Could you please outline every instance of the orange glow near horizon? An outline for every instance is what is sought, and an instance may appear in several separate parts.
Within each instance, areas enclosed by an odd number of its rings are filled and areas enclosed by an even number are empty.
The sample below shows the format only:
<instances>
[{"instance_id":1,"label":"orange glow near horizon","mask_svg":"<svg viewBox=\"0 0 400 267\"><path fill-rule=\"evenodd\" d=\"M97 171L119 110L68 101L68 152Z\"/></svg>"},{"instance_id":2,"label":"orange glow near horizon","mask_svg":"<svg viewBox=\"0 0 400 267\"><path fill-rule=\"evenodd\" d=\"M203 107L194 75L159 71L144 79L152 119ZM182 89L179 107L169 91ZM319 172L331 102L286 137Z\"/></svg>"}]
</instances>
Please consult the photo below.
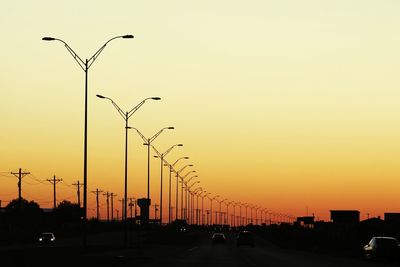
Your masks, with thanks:
<instances>
[{"instance_id":1,"label":"orange glow near horizon","mask_svg":"<svg viewBox=\"0 0 400 267\"><path fill-rule=\"evenodd\" d=\"M2 36L0 94L1 131L0 198L3 207L18 195L17 178L10 174L21 168L32 173L23 178L22 197L36 201L44 208L52 208L53 187L47 180L56 175L64 180L57 185L57 201L66 200L76 202L76 187L71 185L83 177L83 156L84 74L61 42L43 42L41 37L52 36L65 40L83 59L90 56L109 38L123 34L133 34L136 38L115 40L106 47L89 71L88 164L88 194L89 216L95 216L96 198L91 192L97 188L117 194L114 205L121 212L121 204L118 200L123 197L125 128L124 122L110 102L96 97L98 93L111 98L126 112L147 97L159 96L163 100L146 102L129 120L129 126L138 128L144 135L150 137L163 127L174 126L174 130L165 131L152 143L161 153L174 144L183 143L183 147L175 147L165 159L171 163L182 156L189 156L190 160L181 160L177 168L190 164L195 165L182 173L195 169L203 189L223 199L257 205L276 212L296 216L313 215L322 220L329 220L329 210L336 209L360 210L362 220L369 216L383 216L384 212L400 212L398 204L400 143L399 103L400 39L398 34L400 2L388 1L384 4L368 0L343 1L305 0L262 1L254 0L238 3L207 0L195 3L180 0L139 3L123 1L117 5L107 1L79 3L80 12L70 3L55 3L47 0L40 3L25 3L14 1L3 3L0 19ZM136 198L145 197L147 184L147 148L137 133L131 130L128 137L128 196ZM160 204L160 160L151 155L151 203ZM167 221L169 168L163 168L163 221ZM106 218L106 199L103 195L100 200L102 219ZM175 208L175 176L172 180L172 204ZM210 201L204 200L208 210Z\"/></svg>"}]
</instances>

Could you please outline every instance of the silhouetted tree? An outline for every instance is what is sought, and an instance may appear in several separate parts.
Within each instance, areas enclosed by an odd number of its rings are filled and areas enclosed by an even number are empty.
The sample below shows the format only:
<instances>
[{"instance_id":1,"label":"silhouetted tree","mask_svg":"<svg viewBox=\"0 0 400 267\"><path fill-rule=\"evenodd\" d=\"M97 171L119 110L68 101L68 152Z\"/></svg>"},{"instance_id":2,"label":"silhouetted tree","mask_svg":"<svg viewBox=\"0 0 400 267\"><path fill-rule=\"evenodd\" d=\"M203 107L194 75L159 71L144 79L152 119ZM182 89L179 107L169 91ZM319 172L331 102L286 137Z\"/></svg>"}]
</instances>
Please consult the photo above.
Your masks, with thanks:
<instances>
[{"instance_id":1,"label":"silhouetted tree","mask_svg":"<svg viewBox=\"0 0 400 267\"><path fill-rule=\"evenodd\" d=\"M63 201L59 203L55 210L55 212L57 219L61 222L70 222L79 221L80 217L81 210L78 204L65 200L63 200Z\"/></svg>"},{"instance_id":2,"label":"silhouetted tree","mask_svg":"<svg viewBox=\"0 0 400 267\"><path fill-rule=\"evenodd\" d=\"M37 221L42 213L42 209L40 207L36 202L27 200L22 198L21 200L17 199L12 200L6 207L6 215L7 217L11 222L19 224L30 223Z\"/></svg>"}]
</instances>

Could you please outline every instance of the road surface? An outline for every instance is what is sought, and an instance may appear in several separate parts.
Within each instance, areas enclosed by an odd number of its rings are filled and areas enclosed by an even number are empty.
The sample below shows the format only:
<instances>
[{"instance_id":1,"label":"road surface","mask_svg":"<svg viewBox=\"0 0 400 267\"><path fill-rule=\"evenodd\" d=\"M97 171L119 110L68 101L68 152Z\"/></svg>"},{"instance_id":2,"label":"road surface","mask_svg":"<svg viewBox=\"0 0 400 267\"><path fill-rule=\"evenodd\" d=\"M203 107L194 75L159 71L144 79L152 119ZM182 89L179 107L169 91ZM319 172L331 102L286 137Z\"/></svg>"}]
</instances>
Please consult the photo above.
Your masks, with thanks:
<instances>
[{"instance_id":1,"label":"road surface","mask_svg":"<svg viewBox=\"0 0 400 267\"><path fill-rule=\"evenodd\" d=\"M236 267L247 266L254 267L258 266L273 267L312 267L316 266L327 267L366 267L399 266L394 263L387 263L369 262L364 259L340 257L288 249L282 249L260 238L256 238L256 247L237 247L233 233L227 235L228 239L225 244L211 244L211 233L204 233L189 242L177 242L178 238L162 242L149 240L135 243L133 247L126 249L121 249L121 233L107 233L92 238L92 240L103 240L103 243L89 248L83 251L80 247L67 245L71 242L60 242L57 246L45 248L41 247L29 247L6 251L2 250L0 266L58 266L93 266L100 267L104 266L111 267L123 266L146 267L156 266L169 267ZM118 240L118 245L110 246L105 243L109 241Z\"/></svg>"}]
</instances>

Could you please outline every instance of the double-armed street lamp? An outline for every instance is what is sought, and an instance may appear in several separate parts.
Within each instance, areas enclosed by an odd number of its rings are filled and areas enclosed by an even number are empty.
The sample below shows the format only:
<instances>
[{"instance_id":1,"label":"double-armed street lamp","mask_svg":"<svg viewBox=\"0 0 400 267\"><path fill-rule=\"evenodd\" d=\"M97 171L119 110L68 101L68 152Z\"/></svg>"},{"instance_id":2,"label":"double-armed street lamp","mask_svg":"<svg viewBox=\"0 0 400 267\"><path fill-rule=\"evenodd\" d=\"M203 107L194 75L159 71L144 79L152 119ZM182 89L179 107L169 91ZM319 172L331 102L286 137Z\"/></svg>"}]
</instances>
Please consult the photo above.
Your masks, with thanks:
<instances>
[{"instance_id":1,"label":"double-armed street lamp","mask_svg":"<svg viewBox=\"0 0 400 267\"><path fill-rule=\"evenodd\" d=\"M195 170L191 170L185 175L181 176L181 210L181 219L186 219L186 215L185 208L187 201L187 194L185 194L186 198L184 203L184 188L186 184L185 179L189 174L197 172Z\"/></svg>"},{"instance_id":2,"label":"double-armed street lamp","mask_svg":"<svg viewBox=\"0 0 400 267\"><path fill-rule=\"evenodd\" d=\"M239 204L237 202L233 201L231 203L233 207L233 217L232 226L235 227L237 226L236 213L235 214L236 210L236 206Z\"/></svg>"},{"instance_id":3,"label":"double-armed street lamp","mask_svg":"<svg viewBox=\"0 0 400 267\"><path fill-rule=\"evenodd\" d=\"M47 41L58 41L64 44L65 47L85 73L85 84L84 115L84 140L83 173L83 218L82 222L83 240L83 246L86 247L87 243L86 222L87 224L87 139L88 133L87 135L88 101L88 73L89 69L97 58L101 53L104 49L108 43L115 39L121 38L126 39L131 39L135 36L131 35L122 35L120 36L116 36L110 39L102 46L88 59L82 60L76 52L63 40L58 38L50 37L43 37L42 40Z\"/></svg>"},{"instance_id":4,"label":"double-armed street lamp","mask_svg":"<svg viewBox=\"0 0 400 267\"><path fill-rule=\"evenodd\" d=\"M204 220L204 198L208 196L210 193L206 191L202 191L204 192L200 193L205 195L200 195L200 196L202 199L202 204L201 219L201 224L204 225L205 225Z\"/></svg>"},{"instance_id":5,"label":"double-armed street lamp","mask_svg":"<svg viewBox=\"0 0 400 267\"><path fill-rule=\"evenodd\" d=\"M217 200L217 198L221 196L217 195L212 198L210 197L206 197L209 198L210 202L210 207L211 219L210 223L211 225L213 224L213 220L212 217L213 219L212 212L212 204L213 200Z\"/></svg>"},{"instance_id":6,"label":"double-armed street lamp","mask_svg":"<svg viewBox=\"0 0 400 267\"><path fill-rule=\"evenodd\" d=\"M175 166L180 160L185 159L189 159L189 157L185 156L186 157L181 157L176 160L173 164L169 164L170 172L170 188L171 186L171 176L173 171L175 171L174 168ZM176 212L176 220L178 217L178 180L178 173L177 171L176 182L176 208L175 206ZM171 193L170 191L169 198L169 223L171 223L172 214L171 203Z\"/></svg>"},{"instance_id":7,"label":"double-armed street lamp","mask_svg":"<svg viewBox=\"0 0 400 267\"><path fill-rule=\"evenodd\" d=\"M180 169L181 170L176 171L176 209L176 219L178 219L178 197L179 199L178 193L179 179L180 175L179 175L185 168L189 167L193 167L193 164L188 164L184 166ZM181 198L181 219L183 219L183 185L182 183ZM189 158L187 157L182 157L185 158ZM180 160L179 158L177 161L177 163L179 159ZM183 183L182 180L181 182Z\"/></svg>"},{"instance_id":8,"label":"double-armed street lamp","mask_svg":"<svg viewBox=\"0 0 400 267\"><path fill-rule=\"evenodd\" d=\"M137 128L133 128L132 126L132 129L136 130L139 135L143 140L144 141L144 145L148 146L148 163L147 182L147 199L150 199L150 148L151 144L164 130L169 129L174 129L174 127L165 127L161 129L151 137L150 138L146 138Z\"/></svg>"},{"instance_id":9,"label":"double-armed street lamp","mask_svg":"<svg viewBox=\"0 0 400 267\"><path fill-rule=\"evenodd\" d=\"M226 201L227 200L226 198L224 199L219 201L218 199L217 201L219 204L219 224L222 225L222 203Z\"/></svg>"},{"instance_id":10,"label":"double-armed street lamp","mask_svg":"<svg viewBox=\"0 0 400 267\"><path fill-rule=\"evenodd\" d=\"M157 153L158 156L154 156L160 158L161 165L160 174L160 225L162 225L163 205L163 172L164 160L167 154L174 148L178 146L183 146L183 144L176 144L172 146L163 153L158 152L154 147L155 146L152 146L153 150ZM171 186L171 173L170 171L169 184L169 203L170 205Z\"/></svg>"},{"instance_id":11,"label":"double-armed street lamp","mask_svg":"<svg viewBox=\"0 0 400 267\"><path fill-rule=\"evenodd\" d=\"M188 179L187 180L184 184L185 184L186 192L185 197L186 195L186 200L185 205L186 207L185 212L187 218L189 213L188 214L189 207L188 209L189 204L189 200L190 198L189 193L188 186L187 186L191 180L198 177L198 175L195 175L193 176ZM183 177L183 180L191 173L190 171L188 174ZM193 172L195 172L194 170Z\"/></svg>"},{"instance_id":12,"label":"double-armed street lamp","mask_svg":"<svg viewBox=\"0 0 400 267\"><path fill-rule=\"evenodd\" d=\"M193 194L196 195L196 217L195 215L196 220L195 220L197 225L199 225L199 210L198 203L199 197L203 192L203 191L202 187L199 187L194 190Z\"/></svg>"},{"instance_id":13,"label":"double-armed street lamp","mask_svg":"<svg viewBox=\"0 0 400 267\"><path fill-rule=\"evenodd\" d=\"M127 167L128 141L128 131L131 127L128 126L128 121L131 116L148 100L161 100L161 98L159 97L152 97L146 98L143 100L129 111L125 112L114 102L111 98L100 95L96 95L98 98L110 100L113 105L121 116L125 121L125 168L124 191L124 205L123 216L122 218L125 224L124 227L124 247L128 246L127 245L127 195L128 173Z\"/></svg>"},{"instance_id":14,"label":"double-armed street lamp","mask_svg":"<svg viewBox=\"0 0 400 267\"><path fill-rule=\"evenodd\" d=\"M189 181L184 182L184 178L182 178L182 183L185 185L186 189L186 198L185 205L186 207L184 213L185 218L189 223L190 219L190 212L189 214L190 207L191 201L190 203L191 198L190 193L191 195L190 190L195 184L200 183L200 181L196 181L189 185ZM193 176L192 178L194 178Z\"/></svg>"},{"instance_id":15,"label":"double-armed street lamp","mask_svg":"<svg viewBox=\"0 0 400 267\"><path fill-rule=\"evenodd\" d=\"M225 203L226 205L227 210L226 215L226 219L225 224L228 224L229 226L229 206L233 203L235 202L233 201L228 202ZM232 220L231 218L231 223L233 227L233 225Z\"/></svg>"}]
</instances>

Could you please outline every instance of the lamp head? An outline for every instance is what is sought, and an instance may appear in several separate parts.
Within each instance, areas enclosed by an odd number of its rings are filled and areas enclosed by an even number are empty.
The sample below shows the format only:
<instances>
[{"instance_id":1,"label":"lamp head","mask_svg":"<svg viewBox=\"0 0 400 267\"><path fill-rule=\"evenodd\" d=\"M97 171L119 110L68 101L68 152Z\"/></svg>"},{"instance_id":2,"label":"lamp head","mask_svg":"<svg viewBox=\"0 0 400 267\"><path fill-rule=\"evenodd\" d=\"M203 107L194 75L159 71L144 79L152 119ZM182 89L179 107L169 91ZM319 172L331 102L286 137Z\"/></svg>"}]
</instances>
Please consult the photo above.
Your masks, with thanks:
<instances>
[{"instance_id":1,"label":"lamp head","mask_svg":"<svg viewBox=\"0 0 400 267\"><path fill-rule=\"evenodd\" d=\"M184 159L189 159L189 157L184 157Z\"/></svg>"},{"instance_id":2,"label":"lamp head","mask_svg":"<svg viewBox=\"0 0 400 267\"><path fill-rule=\"evenodd\" d=\"M51 37L43 37L42 40L47 41L52 41L56 39L52 37Z\"/></svg>"},{"instance_id":3,"label":"lamp head","mask_svg":"<svg viewBox=\"0 0 400 267\"><path fill-rule=\"evenodd\" d=\"M161 98L159 97L152 97L149 99L156 100L161 100Z\"/></svg>"},{"instance_id":4,"label":"lamp head","mask_svg":"<svg viewBox=\"0 0 400 267\"><path fill-rule=\"evenodd\" d=\"M177 144L177 146L183 146L183 144Z\"/></svg>"},{"instance_id":5,"label":"lamp head","mask_svg":"<svg viewBox=\"0 0 400 267\"><path fill-rule=\"evenodd\" d=\"M103 96L101 96L103 95L96 94L97 97L103 99L107 98Z\"/></svg>"},{"instance_id":6,"label":"lamp head","mask_svg":"<svg viewBox=\"0 0 400 267\"><path fill-rule=\"evenodd\" d=\"M176 129L173 127L167 127L167 129Z\"/></svg>"},{"instance_id":7,"label":"lamp head","mask_svg":"<svg viewBox=\"0 0 400 267\"><path fill-rule=\"evenodd\" d=\"M123 35L122 38L127 39L132 39L135 37L132 35Z\"/></svg>"}]
</instances>

